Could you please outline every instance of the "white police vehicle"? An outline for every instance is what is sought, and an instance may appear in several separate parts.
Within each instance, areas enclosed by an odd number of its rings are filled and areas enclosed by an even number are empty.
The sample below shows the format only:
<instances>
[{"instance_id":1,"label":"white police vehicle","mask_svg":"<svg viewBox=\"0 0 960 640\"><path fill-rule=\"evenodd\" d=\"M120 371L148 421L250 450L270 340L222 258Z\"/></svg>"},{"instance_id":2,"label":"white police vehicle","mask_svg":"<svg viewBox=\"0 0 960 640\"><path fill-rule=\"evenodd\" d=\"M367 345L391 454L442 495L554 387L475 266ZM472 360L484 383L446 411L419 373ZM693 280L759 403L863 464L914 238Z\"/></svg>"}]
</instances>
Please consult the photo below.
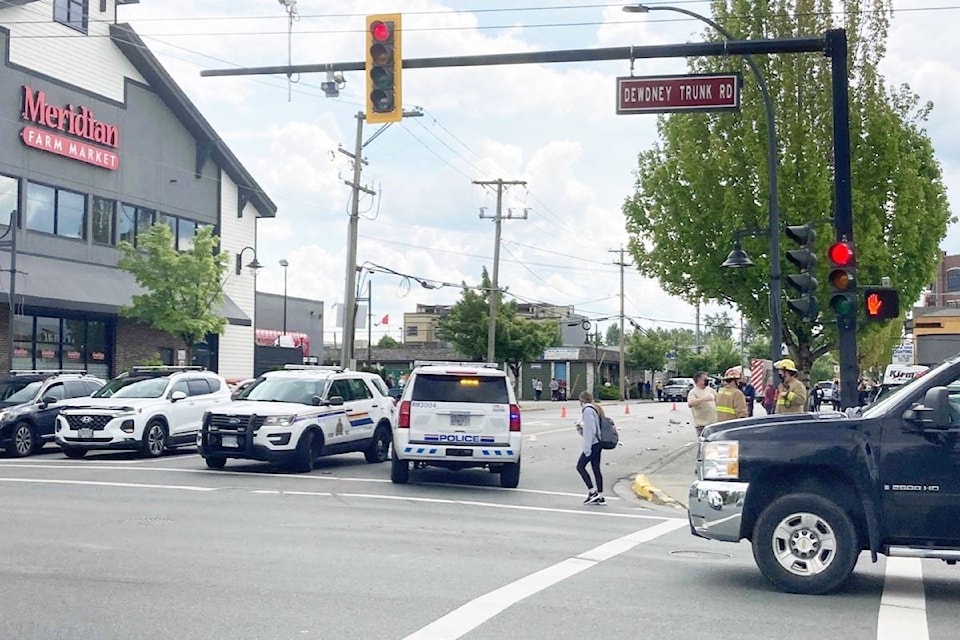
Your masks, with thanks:
<instances>
[{"instance_id":1,"label":"white police vehicle","mask_svg":"<svg viewBox=\"0 0 960 640\"><path fill-rule=\"evenodd\" d=\"M230 401L230 390L225 380L218 374L195 367L136 367L114 378L90 397L72 401L62 409L57 419L55 441L69 458L81 458L90 450L106 449L111 450L136 449L149 458L160 456L169 448L194 445L204 413L215 406Z\"/></svg>"},{"instance_id":2,"label":"white police vehicle","mask_svg":"<svg viewBox=\"0 0 960 640\"><path fill-rule=\"evenodd\" d=\"M197 440L198 450L209 468L222 469L229 458L258 460L304 472L312 471L315 460L322 456L352 452L363 452L368 463L379 463L387 460L396 408L383 380L376 374L346 370L336 367L301 365L286 365L283 371L267 372L244 389L236 400L206 414Z\"/></svg>"},{"instance_id":3,"label":"white police vehicle","mask_svg":"<svg viewBox=\"0 0 960 640\"><path fill-rule=\"evenodd\" d=\"M409 481L410 468L423 469L431 466L455 470L477 467L484 467L495 473L499 473L501 486L511 488L518 487L521 464L521 417L514 391L505 372L493 366L480 363L418 363L409 377L400 401L398 418L393 431L392 482L402 484Z\"/></svg>"}]
</instances>

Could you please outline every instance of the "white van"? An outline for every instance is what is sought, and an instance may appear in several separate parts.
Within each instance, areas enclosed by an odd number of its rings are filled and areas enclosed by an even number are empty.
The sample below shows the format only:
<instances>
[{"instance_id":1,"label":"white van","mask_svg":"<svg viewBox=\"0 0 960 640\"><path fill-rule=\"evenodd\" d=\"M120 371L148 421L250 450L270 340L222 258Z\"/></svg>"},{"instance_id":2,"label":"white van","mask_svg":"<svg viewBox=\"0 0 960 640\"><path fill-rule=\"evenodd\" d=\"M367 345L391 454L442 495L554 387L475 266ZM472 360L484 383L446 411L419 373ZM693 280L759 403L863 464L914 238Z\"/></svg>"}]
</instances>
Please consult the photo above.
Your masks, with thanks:
<instances>
[{"instance_id":1,"label":"white van","mask_svg":"<svg viewBox=\"0 0 960 640\"><path fill-rule=\"evenodd\" d=\"M898 387L926 373L929 368L922 365L891 364L886 367L881 385L880 385L876 394L871 400L871 402L876 402L883 399Z\"/></svg>"},{"instance_id":2,"label":"white van","mask_svg":"<svg viewBox=\"0 0 960 640\"><path fill-rule=\"evenodd\" d=\"M499 474L501 487L514 488L519 484L522 439L520 412L515 393L505 372L490 365L479 363L432 363L416 366L410 375L400 400L398 417L393 429L392 482L402 484L409 481L410 468L423 469L431 466L455 470L480 467Z\"/></svg>"}]
</instances>

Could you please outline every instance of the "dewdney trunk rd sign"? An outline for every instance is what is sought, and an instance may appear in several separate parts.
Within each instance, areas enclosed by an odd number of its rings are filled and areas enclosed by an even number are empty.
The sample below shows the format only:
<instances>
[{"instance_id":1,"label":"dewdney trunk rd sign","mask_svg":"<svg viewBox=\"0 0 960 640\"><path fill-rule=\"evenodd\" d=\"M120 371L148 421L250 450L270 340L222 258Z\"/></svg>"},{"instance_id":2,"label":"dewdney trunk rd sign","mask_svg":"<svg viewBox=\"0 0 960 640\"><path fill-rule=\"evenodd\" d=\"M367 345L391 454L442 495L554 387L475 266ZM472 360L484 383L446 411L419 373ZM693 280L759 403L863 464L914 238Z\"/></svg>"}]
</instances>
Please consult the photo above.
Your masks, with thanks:
<instances>
[{"instance_id":1,"label":"dewdney trunk rd sign","mask_svg":"<svg viewBox=\"0 0 960 640\"><path fill-rule=\"evenodd\" d=\"M617 114L651 113L699 111L740 110L740 90L742 82L740 74L696 74L688 75L646 77L617 77Z\"/></svg>"},{"instance_id":2,"label":"dewdney trunk rd sign","mask_svg":"<svg viewBox=\"0 0 960 640\"><path fill-rule=\"evenodd\" d=\"M28 146L107 169L114 170L119 169L119 157L116 152L98 145L115 148L119 147L119 132L116 126L97 121L91 110L83 106L75 107L69 104L64 107L47 104L45 91L36 91L24 84L21 119L40 126L25 126L20 133L21 141ZM58 135L57 130L97 144L92 144L70 137Z\"/></svg>"}]
</instances>

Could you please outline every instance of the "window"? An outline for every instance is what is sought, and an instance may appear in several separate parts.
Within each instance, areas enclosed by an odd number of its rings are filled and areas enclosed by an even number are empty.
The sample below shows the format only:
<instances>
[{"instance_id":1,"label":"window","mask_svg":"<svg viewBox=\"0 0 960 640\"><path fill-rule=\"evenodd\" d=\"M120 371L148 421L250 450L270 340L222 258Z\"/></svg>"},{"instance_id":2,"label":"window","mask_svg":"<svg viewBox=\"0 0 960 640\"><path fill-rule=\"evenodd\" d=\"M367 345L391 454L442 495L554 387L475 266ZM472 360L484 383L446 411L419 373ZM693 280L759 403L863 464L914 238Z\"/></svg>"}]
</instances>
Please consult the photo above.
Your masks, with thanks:
<instances>
[{"instance_id":1,"label":"window","mask_svg":"<svg viewBox=\"0 0 960 640\"><path fill-rule=\"evenodd\" d=\"M170 390L170 395L167 397L171 397L174 392L182 391L185 395L189 396L189 388L185 379L180 379L173 384Z\"/></svg>"},{"instance_id":2,"label":"window","mask_svg":"<svg viewBox=\"0 0 960 640\"><path fill-rule=\"evenodd\" d=\"M412 326L407 326L406 331L406 335L409 336L417 336L418 334L418 327L414 325Z\"/></svg>"},{"instance_id":3,"label":"window","mask_svg":"<svg viewBox=\"0 0 960 640\"><path fill-rule=\"evenodd\" d=\"M509 399L506 378L501 376L465 376L451 375L421 374L416 378L411 400L416 401L449 402L484 403L509 404Z\"/></svg>"},{"instance_id":4,"label":"window","mask_svg":"<svg viewBox=\"0 0 960 640\"><path fill-rule=\"evenodd\" d=\"M73 398L89 396L92 391L88 391L88 386L84 381L76 380L68 380L64 382L66 393L66 398Z\"/></svg>"},{"instance_id":5,"label":"window","mask_svg":"<svg viewBox=\"0 0 960 640\"><path fill-rule=\"evenodd\" d=\"M19 204L19 182L17 179L0 175L0 224L6 225L9 221L9 214L13 211L17 211Z\"/></svg>"},{"instance_id":6,"label":"window","mask_svg":"<svg viewBox=\"0 0 960 640\"><path fill-rule=\"evenodd\" d=\"M14 369L46 369L85 370L89 373L103 379L108 379L110 366L107 347L107 327L104 321L17 315L14 324Z\"/></svg>"},{"instance_id":7,"label":"window","mask_svg":"<svg viewBox=\"0 0 960 640\"><path fill-rule=\"evenodd\" d=\"M119 240L127 242L137 247L137 237L147 232L154 222L155 211L127 204L121 204L120 209L118 227Z\"/></svg>"},{"instance_id":8,"label":"window","mask_svg":"<svg viewBox=\"0 0 960 640\"><path fill-rule=\"evenodd\" d=\"M354 400L367 399L372 398L372 394L366 384L362 379L355 378L349 380L352 398Z\"/></svg>"},{"instance_id":9,"label":"window","mask_svg":"<svg viewBox=\"0 0 960 640\"><path fill-rule=\"evenodd\" d=\"M43 394L42 399L53 398L59 401L65 399L65 389L63 383L56 383L47 388L47 389Z\"/></svg>"},{"instance_id":10,"label":"window","mask_svg":"<svg viewBox=\"0 0 960 640\"><path fill-rule=\"evenodd\" d=\"M183 219L178 219L178 231L176 235L177 241L177 249L180 251L190 251L193 247L193 240L198 228L198 224L192 221Z\"/></svg>"},{"instance_id":11,"label":"window","mask_svg":"<svg viewBox=\"0 0 960 640\"><path fill-rule=\"evenodd\" d=\"M92 210L92 237L94 244L113 245L115 242L115 237L116 201L94 196Z\"/></svg>"},{"instance_id":12,"label":"window","mask_svg":"<svg viewBox=\"0 0 960 640\"><path fill-rule=\"evenodd\" d=\"M88 0L54 0L54 19L55 21L85 33L87 29L87 10Z\"/></svg>"},{"instance_id":13,"label":"window","mask_svg":"<svg viewBox=\"0 0 960 640\"><path fill-rule=\"evenodd\" d=\"M335 396L340 396L345 402L349 402L351 399L351 393L350 386L347 380L336 380L332 382L328 398L331 398Z\"/></svg>"},{"instance_id":14,"label":"window","mask_svg":"<svg viewBox=\"0 0 960 640\"><path fill-rule=\"evenodd\" d=\"M177 242L177 218L173 216L165 214L160 214L158 221L166 225L170 228L173 246L176 248Z\"/></svg>"},{"instance_id":15,"label":"window","mask_svg":"<svg viewBox=\"0 0 960 640\"><path fill-rule=\"evenodd\" d=\"M187 382L190 397L191 396L205 395L210 393L210 387L205 379L189 379Z\"/></svg>"},{"instance_id":16,"label":"window","mask_svg":"<svg viewBox=\"0 0 960 640\"><path fill-rule=\"evenodd\" d=\"M28 230L60 235L66 237L78 239L85 238L85 221L86 195L34 183L28 183L26 226Z\"/></svg>"},{"instance_id":17,"label":"window","mask_svg":"<svg viewBox=\"0 0 960 640\"><path fill-rule=\"evenodd\" d=\"M947 292L960 292L960 269L952 269L947 272Z\"/></svg>"}]
</instances>

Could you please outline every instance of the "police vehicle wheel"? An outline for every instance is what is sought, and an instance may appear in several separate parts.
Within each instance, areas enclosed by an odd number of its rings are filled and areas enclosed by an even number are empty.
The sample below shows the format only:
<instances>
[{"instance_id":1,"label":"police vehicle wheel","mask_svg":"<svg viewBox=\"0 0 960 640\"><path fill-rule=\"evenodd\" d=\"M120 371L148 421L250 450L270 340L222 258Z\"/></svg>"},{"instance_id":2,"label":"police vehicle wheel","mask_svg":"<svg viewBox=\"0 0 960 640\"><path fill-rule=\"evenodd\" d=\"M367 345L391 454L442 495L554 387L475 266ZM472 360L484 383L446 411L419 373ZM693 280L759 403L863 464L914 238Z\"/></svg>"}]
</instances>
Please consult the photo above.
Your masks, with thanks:
<instances>
[{"instance_id":1,"label":"police vehicle wheel","mask_svg":"<svg viewBox=\"0 0 960 640\"><path fill-rule=\"evenodd\" d=\"M224 469L226 462L226 458L217 456L205 458L205 462L207 467L211 469Z\"/></svg>"},{"instance_id":2,"label":"police vehicle wheel","mask_svg":"<svg viewBox=\"0 0 960 640\"><path fill-rule=\"evenodd\" d=\"M31 425L25 422L20 422L15 425L11 435L12 445L9 450L14 457L23 457L31 455L37 447L37 438L36 433Z\"/></svg>"},{"instance_id":3,"label":"police vehicle wheel","mask_svg":"<svg viewBox=\"0 0 960 640\"><path fill-rule=\"evenodd\" d=\"M388 429L380 425L376 430L369 447L364 453L367 463L383 463L388 459L390 448L390 437Z\"/></svg>"},{"instance_id":4,"label":"police vehicle wheel","mask_svg":"<svg viewBox=\"0 0 960 640\"><path fill-rule=\"evenodd\" d=\"M155 420L147 424L144 434L141 448L142 452L145 456L155 458L163 455L167 444L167 433L165 428L161 422Z\"/></svg>"},{"instance_id":5,"label":"police vehicle wheel","mask_svg":"<svg viewBox=\"0 0 960 640\"><path fill-rule=\"evenodd\" d=\"M314 462L320 454L320 450L322 446L322 442L316 438L314 431L311 430L306 432L302 435L297 447L293 467L296 472L303 473L307 473L313 470L314 466Z\"/></svg>"},{"instance_id":6,"label":"police vehicle wheel","mask_svg":"<svg viewBox=\"0 0 960 640\"><path fill-rule=\"evenodd\" d=\"M405 484L409 482L410 466L408 461L398 459L395 451L393 451L391 459L391 482L398 484Z\"/></svg>"},{"instance_id":7,"label":"police vehicle wheel","mask_svg":"<svg viewBox=\"0 0 960 640\"><path fill-rule=\"evenodd\" d=\"M500 483L503 488L517 488L520 478L521 464L519 460L515 463L510 463L504 464L500 473Z\"/></svg>"},{"instance_id":8,"label":"police vehicle wheel","mask_svg":"<svg viewBox=\"0 0 960 640\"><path fill-rule=\"evenodd\" d=\"M754 528L752 543L754 558L763 575L776 587L786 592L815 595L827 593L839 587L852 573L860 552L856 531L849 515L831 500L815 494L800 493L782 496L770 504L761 514Z\"/></svg>"},{"instance_id":9,"label":"police vehicle wheel","mask_svg":"<svg viewBox=\"0 0 960 640\"><path fill-rule=\"evenodd\" d=\"M74 459L78 459L82 458L86 455L88 451L87 449L67 447L68 448L63 448L63 453L69 458Z\"/></svg>"}]
</instances>

